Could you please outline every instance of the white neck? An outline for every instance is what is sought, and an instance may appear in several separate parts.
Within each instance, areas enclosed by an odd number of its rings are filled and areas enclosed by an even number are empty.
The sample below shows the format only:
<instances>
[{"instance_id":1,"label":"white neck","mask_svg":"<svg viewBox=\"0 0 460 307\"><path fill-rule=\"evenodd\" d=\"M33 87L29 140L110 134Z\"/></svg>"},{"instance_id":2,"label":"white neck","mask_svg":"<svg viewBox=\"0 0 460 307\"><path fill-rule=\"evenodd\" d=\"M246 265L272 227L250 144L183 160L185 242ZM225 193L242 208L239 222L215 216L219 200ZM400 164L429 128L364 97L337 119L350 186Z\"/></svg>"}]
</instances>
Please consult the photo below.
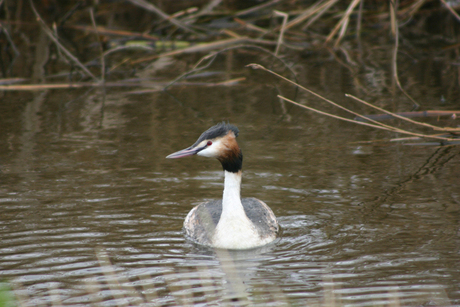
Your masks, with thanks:
<instances>
[{"instance_id":1,"label":"white neck","mask_svg":"<svg viewBox=\"0 0 460 307\"><path fill-rule=\"evenodd\" d=\"M260 237L254 226L245 213L241 200L240 194L241 182L241 171L237 173L225 171L225 178L222 208L222 213L213 237L213 246L220 248L233 249L243 249L256 246L260 239Z\"/></svg>"},{"instance_id":2,"label":"white neck","mask_svg":"<svg viewBox=\"0 0 460 307\"><path fill-rule=\"evenodd\" d=\"M245 217L247 218L242 205L240 195L242 174L241 172L235 173L225 171L225 178L223 196L222 218L228 216Z\"/></svg>"}]
</instances>

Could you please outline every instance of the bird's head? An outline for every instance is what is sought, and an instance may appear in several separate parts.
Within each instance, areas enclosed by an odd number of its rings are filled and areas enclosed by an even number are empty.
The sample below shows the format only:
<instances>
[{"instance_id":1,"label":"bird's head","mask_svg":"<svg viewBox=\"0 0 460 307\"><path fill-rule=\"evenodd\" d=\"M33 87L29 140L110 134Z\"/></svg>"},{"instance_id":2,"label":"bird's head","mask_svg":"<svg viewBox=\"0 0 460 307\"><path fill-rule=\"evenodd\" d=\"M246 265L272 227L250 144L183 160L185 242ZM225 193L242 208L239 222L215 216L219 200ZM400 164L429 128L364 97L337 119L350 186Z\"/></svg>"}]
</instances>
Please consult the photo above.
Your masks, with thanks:
<instances>
[{"instance_id":1,"label":"bird's head","mask_svg":"<svg viewBox=\"0 0 460 307\"><path fill-rule=\"evenodd\" d=\"M224 169L231 172L238 172L242 167L242 153L236 141L239 131L237 127L227 123L223 122L213 126L204 132L203 132L196 142L192 146L169 155L165 158L180 158L193 155L196 155L218 159L221 163Z\"/></svg>"}]
</instances>

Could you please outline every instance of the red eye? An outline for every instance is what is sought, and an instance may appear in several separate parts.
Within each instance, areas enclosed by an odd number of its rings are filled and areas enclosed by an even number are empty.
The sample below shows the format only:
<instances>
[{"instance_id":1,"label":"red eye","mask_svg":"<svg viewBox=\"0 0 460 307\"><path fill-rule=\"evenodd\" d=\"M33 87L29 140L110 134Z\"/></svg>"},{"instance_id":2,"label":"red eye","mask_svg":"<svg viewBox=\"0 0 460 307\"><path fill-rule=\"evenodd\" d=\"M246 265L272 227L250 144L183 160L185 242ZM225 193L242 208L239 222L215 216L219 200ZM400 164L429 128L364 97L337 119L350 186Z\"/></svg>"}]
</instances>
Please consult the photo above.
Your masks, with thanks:
<instances>
[{"instance_id":1,"label":"red eye","mask_svg":"<svg viewBox=\"0 0 460 307\"><path fill-rule=\"evenodd\" d=\"M207 144L207 146L211 146L212 145L212 141L208 141Z\"/></svg>"}]
</instances>

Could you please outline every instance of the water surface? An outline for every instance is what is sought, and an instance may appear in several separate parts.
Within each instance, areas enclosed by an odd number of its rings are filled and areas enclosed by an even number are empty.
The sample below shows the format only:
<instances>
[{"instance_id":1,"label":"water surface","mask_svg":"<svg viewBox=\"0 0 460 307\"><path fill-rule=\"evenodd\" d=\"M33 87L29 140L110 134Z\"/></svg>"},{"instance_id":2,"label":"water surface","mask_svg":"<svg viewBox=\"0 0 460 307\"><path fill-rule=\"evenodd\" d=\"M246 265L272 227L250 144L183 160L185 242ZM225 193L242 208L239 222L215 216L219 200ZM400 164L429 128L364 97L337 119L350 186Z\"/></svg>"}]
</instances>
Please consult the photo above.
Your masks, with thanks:
<instances>
[{"instance_id":1,"label":"water surface","mask_svg":"<svg viewBox=\"0 0 460 307\"><path fill-rule=\"evenodd\" d=\"M108 90L101 122L101 92L97 90L47 91L30 94L9 93L4 96L4 119L1 124L0 223L0 277L9 280L25 306L64 305L136 305L171 306L188 304L282 306L326 305L361 306L391 305L418 306L460 305L460 235L459 231L460 197L460 164L458 147L410 146L399 143L378 142L367 144L361 142L400 136L323 117L280 102L276 97L278 90L293 96L292 88L273 85L257 73L254 78L232 87L176 87L168 93L131 95L119 90ZM222 197L223 175L218 161L197 157L168 161L164 156L191 145L204 130L222 120L228 120L240 128L239 142L244 154L242 195L263 199L276 213L283 232L275 243L260 249L245 251L216 251L195 245L184 238L181 225L189 209L203 201ZM311 76L302 80L338 102L347 103L343 95L350 87L343 73L330 78L329 88ZM319 103L310 97L299 95L297 101Z\"/></svg>"}]
</instances>

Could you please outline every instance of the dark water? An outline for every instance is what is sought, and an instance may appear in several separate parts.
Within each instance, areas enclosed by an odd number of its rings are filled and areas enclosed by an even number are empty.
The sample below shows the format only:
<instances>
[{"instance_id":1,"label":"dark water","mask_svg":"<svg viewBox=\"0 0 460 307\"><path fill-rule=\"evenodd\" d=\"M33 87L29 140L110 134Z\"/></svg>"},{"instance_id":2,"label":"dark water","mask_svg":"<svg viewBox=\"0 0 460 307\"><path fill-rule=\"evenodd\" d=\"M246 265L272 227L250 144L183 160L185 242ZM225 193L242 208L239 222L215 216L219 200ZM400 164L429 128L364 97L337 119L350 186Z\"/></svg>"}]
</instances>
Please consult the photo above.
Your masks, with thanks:
<instances>
[{"instance_id":1,"label":"dark water","mask_svg":"<svg viewBox=\"0 0 460 307\"><path fill-rule=\"evenodd\" d=\"M155 306L193 305L323 306L437 306L460 305L460 149L456 147L410 146L395 142L358 143L367 140L386 139L399 136L323 117L276 100L277 89L292 97L292 88L272 85L258 73L251 73L247 81L232 87L176 87L169 92L135 95L112 89L108 90L101 123L102 93L98 90L48 91L28 93L5 93L2 99L0 198L0 278L10 281L23 306L97 305L112 306L136 305ZM190 209L202 201L222 197L223 175L218 161L198 157L176 160L165 160L167 154L191 145L203 131L220 120L228 120L238 126L241 132L238 140L244 154L243 195L261 198L274 210L284 231L274 244L257 250L234 252L208 250L188 242L181 231L183 220ZM303 78L330 98L346 104L343 93L353 88L342 73L329 76L329 88L323 87L321 70L316 77ZM245 74L244 62L234 66ZM319 103L301 95L298 100ZM440 95L426 96L427 101Z\"/></svg>"}]
</instances>

